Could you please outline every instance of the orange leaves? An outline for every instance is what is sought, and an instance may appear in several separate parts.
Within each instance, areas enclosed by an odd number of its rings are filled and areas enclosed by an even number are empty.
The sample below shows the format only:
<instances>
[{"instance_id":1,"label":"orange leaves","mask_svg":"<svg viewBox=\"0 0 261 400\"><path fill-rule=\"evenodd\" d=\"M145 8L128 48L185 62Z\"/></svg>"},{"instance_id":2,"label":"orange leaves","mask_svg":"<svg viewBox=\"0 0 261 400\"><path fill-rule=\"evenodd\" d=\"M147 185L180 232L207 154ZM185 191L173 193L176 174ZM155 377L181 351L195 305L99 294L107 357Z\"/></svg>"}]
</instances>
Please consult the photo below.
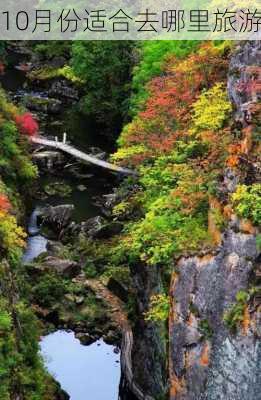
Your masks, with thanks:
<instances>
[{"instance_id":1,"label":"orange leaves","mask_svg":"<svg viewBox=\"0 0 261 400\"><path fill-rule=\"evenodd\" d=\"M227 162L227 166L233 168L237 167L239 163L239 157L235 155L232 155L228 157Z\"/></svg>"},{"instance_id":2,"label":"orange leaves","mask_svg":"<svg viewBox=\"0 0 261 400\"><path fill-rule=\"evenodd\" d=\"M230 144L228 148L229 155L226 161L227 166L234 168L238 166L239 162L239 156L241 153L241 144L239 143L235 143L237 144Z\"/></svg>"},{"instance_id":3,"label":"orange leaves","mask_svg":"<svg viewBox=\"0 0 261 400\"><path fill-rule=\"evenodd\" d=\"M2 194L0 194L0 211L5 212L7 212L11 209L11 205L6 195Z\"/></svg>"},{"instance_id":4,"label":"orange leaves","mask_svg":"<svg viewBox=\"0 0 261 400\"><path fill-rule=\"evenodd\" d=\"M123 133L124 145L128 147L142 143L153 157L161 153L168 154L174 150L177 138L177 131L182 132L188 131L193 112L192 105L198 98L203 88L208 88L216 81L222 81L225 77L225 71L227 64L213 44L208 43L201 46L197 54L191 54L186 58L182 60L178 59L174 56L169 56L164 66L163 74L153 79L148 85L149 96L144 109L127 128Z\"/></svg>"},{"instance_id":5,"label":"orange leaves","mask_svg":"<svg viewBox=\"0 0 261 400\"><path fill-rule=\"evenodd\" d=\"M203 347L201 354L200 361L200 365L204 366L208 366L210 357L210 348L209 343L206 342Z\"/></svg>"}]
</instances>

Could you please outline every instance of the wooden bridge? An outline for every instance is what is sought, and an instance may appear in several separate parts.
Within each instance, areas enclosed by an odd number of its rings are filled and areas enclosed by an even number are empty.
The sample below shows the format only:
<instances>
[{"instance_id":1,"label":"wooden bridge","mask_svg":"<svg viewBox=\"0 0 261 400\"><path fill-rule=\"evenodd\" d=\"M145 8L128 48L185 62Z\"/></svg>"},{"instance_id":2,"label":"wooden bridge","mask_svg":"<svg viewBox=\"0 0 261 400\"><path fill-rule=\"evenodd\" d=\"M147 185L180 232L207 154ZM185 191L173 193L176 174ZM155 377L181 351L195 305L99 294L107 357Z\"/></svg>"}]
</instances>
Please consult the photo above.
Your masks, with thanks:
<instances>
[{"instance_id":1,"label":"wooden bridge","mask_svg":"<svg viewBox=\"0 0 261 400\"><path fill-rule=\"evenodd\" d=\"M95 157L95 156L90 155L83 152L66 143L66 138L64 135L64 140L61 142L57 140L50 140L40 136L36 136L31 138L31 142L37 144L49 147L60 150L70 155L83 162L89 163L106 169L115 172L125 175L137 175L136 171L126 168L121 167Z\"/></svg>"}]
</instances>

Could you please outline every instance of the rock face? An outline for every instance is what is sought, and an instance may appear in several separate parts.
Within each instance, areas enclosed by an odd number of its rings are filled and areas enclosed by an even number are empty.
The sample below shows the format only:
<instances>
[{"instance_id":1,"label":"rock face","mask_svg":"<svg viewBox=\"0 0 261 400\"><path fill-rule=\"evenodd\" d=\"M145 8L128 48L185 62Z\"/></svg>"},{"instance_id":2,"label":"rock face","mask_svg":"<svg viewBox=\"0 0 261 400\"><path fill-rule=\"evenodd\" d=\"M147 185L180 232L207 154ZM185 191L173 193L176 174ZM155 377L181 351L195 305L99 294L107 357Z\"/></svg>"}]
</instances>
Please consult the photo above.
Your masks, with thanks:
<instances>
[{"instance_id":1,"label":"rock face","mask_svg":"<svg viewBox=\"0 0 261 400\"><path fill-rule=\"evenodd\" d=\"M235 119L242 123L251 121L251 110L256 103L260 100L260 92L257 86L251 84L258 74L258 69L261 65L261 41L250 41L243 44L240 44L231 60L230 67L230 72L228 80L228 92L231 100L234 104L236 108L236 112Z\"/></svg>"},{"instance_id":2,"label":"rock face","mask_svg":"<svg viewBox=\"0 0 261 400\"><path fill-rule=\"evenodd\" d=\"M44 98L32 96L28 95L24 97L24 101L25 105L28 109L33 111L46 113L49 114L57 114L61 112L62 108L62 103L60 100L52 98Z\"/></svg>"},{"instance_id":3,"label":"rock face","mask_svg":"<svg viewBox=\"0 0 261 400\"><path fill-rule=\"evenodd\" d=\"M116 221L108 221L104 218L100 216L99 216L88 219L88 220L83 222L75 227L76 232L80 232L85 235L92 238L96 238L103 239L108 238L121 232L123 225L120 223Z\"/></svg>"},{"instance_id":4,"label":"rock face","mask_svg":"<svg viewBox=\"0 0 261 400\"><path fill-rule=\"evenodd\" d=\"M177 267L178 271L174 273L171 286L172 310L170 320L170 360L171 382L171 399L216 400L225 398L229 400L244 399L255 399L258 392L258 382L257 377L261 370L258 366L258 355L260 356L261 347L256 338L257 332L255 326L256 315L253 313L253 320L247 328L247 332L239 331L237 335L231 334L225 326L223 318L226 311L235 302L236 294L241 290L248 290L249 281L256 267L258 253L254 236L228 230L225 234L220 251L214 256L182 258L179 262Z\"/></svg>"},{"instance_id":5,"label":"rock face","mask_svg":"<svg viewBox=\"0 0 261 400\"><path fill-rule=\"evenodd\" d=\"M133 279L136 292L138 312L138 318L133 331L134 339L134 343L132 356L134 380L142 389L145 393L158 399L166 393L167 385L166 358L166 345L164 340L165 328L161 323L157 324L144 320L144 313L149 309L150 298L152 295L161 293L162 287L160 272L157 267L140 265L132 268Z\"/></svg>"},{"instance_id":6,"label":"rock face","mask_svg":"<svg viewBox=\"0 0 261 400\"><path fill-rule=\"evenodd\" d=\"M70 86L66 80L56 80L52 85L48 92L48 93L50 97L61 98L68 101L78 101L79 97L78 90L71 86Z\"/></svg>"},{"instance_id":7,"label":"rock face","mask_svg":"<svg viewBox=\"0 0 261 400\"><path fill-rule=\"evenodd\" d=\"M242 321L238 325L236 331L230 331L224 321L224 314L237 302L236 295L240 290L250 294L250 289L258 285L258 277L260 277L260 255L256 243L255 230L251 231L245 224L232 215L227 228L223 234L222 241L215 254L209 254L202 257L197 256L180 259L173 272L170 290L171 308L169 323L169 339L170 343L169 356L170 400L254 400L260 397L261 356L260 333L260 300L257 295L252 297L250 302L244 304L244 311L240 317ZM246 134L255 123L255 112L259 94L253 89L256 85L249 85L255 78L254 71L261 67L255 64L260 58L260 42L247 42L239 45L231 61L228 83L229 95L236 108L235 121L239 130ZM242 176L237 176L237 170L226 170L224 177L224 193L228 194L234 191L237 184L242 181ZM245 153L248 154L249 148L247 135L245 141ZM256 160L252 162L250 153L250 163L254 164Z\"/></svg>"}]
</instances>

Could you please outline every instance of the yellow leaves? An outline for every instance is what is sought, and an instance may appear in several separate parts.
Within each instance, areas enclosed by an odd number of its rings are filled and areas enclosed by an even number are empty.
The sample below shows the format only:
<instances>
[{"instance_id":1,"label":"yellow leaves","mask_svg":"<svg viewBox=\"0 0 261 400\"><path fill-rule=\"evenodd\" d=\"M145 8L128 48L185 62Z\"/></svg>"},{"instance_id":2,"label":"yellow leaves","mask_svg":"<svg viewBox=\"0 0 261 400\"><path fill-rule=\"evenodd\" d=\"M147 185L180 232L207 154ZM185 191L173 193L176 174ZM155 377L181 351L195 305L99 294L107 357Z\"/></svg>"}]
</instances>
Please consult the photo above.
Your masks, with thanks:
<instances>
[{"instance_id":1,"label":"yellow leaves","mask_svg":"<svg viewBox=\"0 0 261 400\"><path fill-rule=\"evenodd\" d=\"M255 225L260 225L261 221L261 184L257 183L249 186L245 185L238 185L236 191L232 194L231 198L233 207L236 213L241 217L246 219L250 219Z\"/></svg>"},{"instance_id":2,"label":"yellow leaves","mask_svg":"<svg viewBox=\"0 0 261 400\"><path fill-rule=\"evenodd\" d=\"M209 90L202 93L197 101L193 104L194 114L193 119L194 127L195 131L204 130L217 130L222 128L225 121L228 117L232 109L231 103L228 100L227 96L226 89L223 83L218 83Z\"/></svg>"},{"instance_id":3,"label":"yellow leaves","mask_svg":"<svg viewBox=\"0 0 261 400\"><path fill-rule=\"evenodd\" d=\"M22 248L25 246L25 242L26 234L22 228L17 225L16 219L14 216L10 215L3 211L0 211L0 245L3 250L10 252L17 248Z\"/></svg>"},{"instance_id":4,"label":"yellow leaves","mask_svg":"<svg viewBox=\"0 0 261 400\"><path fill-rule=\"evenodd\" d=\"M170 297L164 294L158 294L156 295L151 296L150 301L150 305L149 310L145 315L145 320L148 321L160 322L161 321L166 321L168 317L170 308Z\"/></svg>"},{"instance_id":5,"label":"yellow leaves","mask_svg":"<svg viewBox=\"0 0 261 400\"><path fill-rule=\"evenodd\" d=\"M130 206L129 202L126 201L122 201L113 208L113 213L112 211L113 216L119 216L123 214L127 211Z\"/></svg>"},{"instance_id":6,"label":"yellow leaves","mask_svg":"<svg viewBox=\"0 0 261 400\"><path fill-rule=\"evenodd\" d=\"M1 116L0 120L2 121L4 117L4 119L14 119L14 118L18 113L18 108L12 103L8 102L8 101L3 90L0 90L0 108L2 116Z\"/></svg>"},{"instance_id":7,"label":"yellow leaves","mask_svg":"<svg viewBox=\"0 0 261 400\"><path fill-rule=\"evenodd\" d=\"M68 64L60 68L50 67L43 67L36 69L32 71L28 74L31 80L43 80L41 81L52 79L59 77L63 77L70 81L74 83L83 83L84 81L75 75L74 71L73 70Z\"/></svg>"},{"instance_id":8,"label":"yellow leaves","mask_svg":"<svg viewBox=\"0 0 261 400\"><path fill-rule=\"evenodd\" d=\"M118 149L118 151L112 155L112 160L115 161L120 161L125 160L135 155L143 154L146 150L145 146L141 144L142 145L136 145L124 148L122 148Z\"/></svg>"}]
</instances>

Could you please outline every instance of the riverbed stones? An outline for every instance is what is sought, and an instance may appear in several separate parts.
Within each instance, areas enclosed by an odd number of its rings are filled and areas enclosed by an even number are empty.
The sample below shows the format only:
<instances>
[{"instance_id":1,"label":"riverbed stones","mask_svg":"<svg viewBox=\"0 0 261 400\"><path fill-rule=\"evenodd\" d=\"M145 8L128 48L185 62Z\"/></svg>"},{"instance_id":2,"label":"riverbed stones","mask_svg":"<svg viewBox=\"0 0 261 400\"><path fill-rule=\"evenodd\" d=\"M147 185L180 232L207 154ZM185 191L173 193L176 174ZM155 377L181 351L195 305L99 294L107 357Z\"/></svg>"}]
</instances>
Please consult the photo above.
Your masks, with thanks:
<instances>
[{"instance_id":1,"label":"riverbed stones","mask_svg":"<svg viewBox=\"0 0 261 400\"><path fill-rule=\"evenodd\" d=\"M77 189L81 192L82 192L87 190L87 187L85 185L81 184L77 186Z\"/></svg>"},{"instance_id":2,"label":"riverbed stones","mask_svg":"<svg viewBox=\"0 0 261 400\"><path fill-rule=\"evenodd\" d=\"M84 333L78 332L80 333L76 333L75 337L80 340L81 344L86 345L90 345L95 342L99 339L96 335L93 335L88 333Z\"/></svg>"},{"instance_id":3,"label":"riverbed stones","mask_svg":"<svg viewBox=\"0 0 261 400\"><path fill-rule=\"evenodd\" d=\"M77 101L79 98L79 94L77 89L69 84L68 81L64 80L57 80L52 83L51 87L48 92L49 96L57 98L63 98L64 100L72 102L73 101Z\"/></svg>"},{"instance_id":4,"label":"riverbed stones","mask_svg":"<svg viewBox=\"0 0 261 400\"><path fill-rule=\"evenodd\" d=\"M116 221L108 221L104 218L101 216L96 216L98 217L91 218L86 221L81 223L80 226L80 232L81 232L88 236L92 238L97 238L101 239L108 238L112 236L120 233L123 228L122 224Z\"/></svg>"},{"instance_id":5,"label":"riverbed stones","mask_svg":"<svg viewBox=\"0 0 261 400\"><path fill-rule=\"evenodd\" d=\"M78 275L79 274L81 269L78 263L75 262L70 260L62 259L61 259L57 257L49 256L45 258L45 259L38 268L44 271L49 272L55 272L63 276L68 278L72 278Z\"/></svg>"},{"instance_id":6,"label":"riverbed stones","mask_svg":"<svg viewBox=\"0 0 261 400\"><path fill-rule=\"evenodd\" d=\"M24 103L26 107L30 110L38 112L42 112L48 114L56 114L61 112L62 108L62 103L61 101L57 99L44 97L34 96L26 95L28 96L24 96Z\"/></svg>"},{"instance_id":7,"label":"riverbed stones","mask_svg":"<svg viewBox=\"0 0 261 400\"><path fill-rule=\"evenodd\" d=\"M37 164L38 168L42 171L43 170L53 171L54 169L55 168L60 167L65 164L65 159L64 155L60 152L56 151L44 150L40 150L42 151L37 151L33 153L32 157L33 161Z\"/></svg>"},{"instance_id":8,"label":"riverbed stones","mask_svg":"<svg viewBox=\"0 0 261 400\"><path fill-rule=\"evenodd\" d=\"M72 193L72 189L71 186L63 182L58 181L56 182L51 182L45 185L44 187L44 191L47 195L52 196L57 195L55 196L63 197L61 198L67 197Z\"/></svg>"},{"instance_id":9,"label":"riverbed stones","mask_svg":"<svg viewBox=\"0 0 261 400\"><path fill-rule=\"evenodd\" d=\"M38 218L40 221L41 227L46 227L50 229L55 233L60 234L64 228L68 226L71 220L74 209L74 205L70 204L63 204L65 205L51 206L50 206L43 208L39 214Z\"/></svg>"}]
</instances>

